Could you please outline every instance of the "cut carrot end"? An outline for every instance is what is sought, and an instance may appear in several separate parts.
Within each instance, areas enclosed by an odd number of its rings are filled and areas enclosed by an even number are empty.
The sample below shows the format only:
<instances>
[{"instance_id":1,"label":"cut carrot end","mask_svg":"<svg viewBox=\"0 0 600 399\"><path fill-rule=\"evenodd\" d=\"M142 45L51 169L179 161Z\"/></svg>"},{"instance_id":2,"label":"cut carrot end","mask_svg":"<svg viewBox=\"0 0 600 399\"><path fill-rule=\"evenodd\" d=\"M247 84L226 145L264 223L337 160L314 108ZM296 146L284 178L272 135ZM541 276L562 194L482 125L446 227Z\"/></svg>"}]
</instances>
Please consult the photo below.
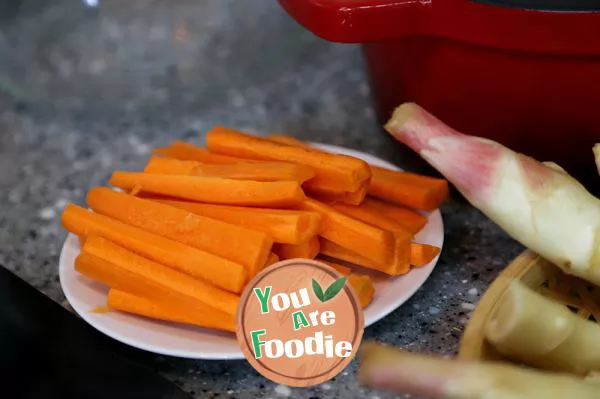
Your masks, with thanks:
<instances>
[{"instance_id":1,"label":"cut carrot end","mask_svg":"<svg viewBox=\"0 0 600 399\"><path fill-rule=\"evenodd\" d=\"M280 261L280 259L278 255L276 253L272 252L271 252L266 262L264 268L268 267Z\"/></svg>"},{"instance_id":2,"label":"cut carrot end","mask_svg":"<svg viewBox=\"0 0 600 399\"><path fill-rule=\"evenodd\" d=\"M352 273L348 277L348 282L354 290L357 295L362 308L364 309L370 305L374 297L375 292L375 288L372 279L367 275L361 275Z\"/></svg>"},{"instance_id":3,"label":"cut carrot end","mask_svg":"<svg viewBox=\"0 0 600 399\"><path fill-rule=\"evenodd\" d=\"M395 171L379 167L371 166L373 175L369 189L369 194L376 197L397 202L401 204L425 211L431 211L438 208L444 201L447 197L449 192L447 179L434 178L401 171Z\"/></svg>"},{"instance_id":4,"label":"cut carrot end","mask_svg":"<svg viewBox=\"0 0 600 399\"><path fill-rule=\"evenodd\" d=\"M427 265L437 257L440 252L440 248L432 245L426 244L416 243L412 243L411 246L410 264L416 267L421 267Z\"/></svg>"},{"instance_id":5,"label":"cut carrot end","mask_svg":"<svg viewBox=\"0 0 600 399\"><path fill-rule=\"evenodd\" d=\"M275 244L273 248L274 252L278 255L281 260L298 258L313 259L318 255L320 248L319 239L316 237L314 237L307 242L300 244Z\"/></svg>"}]
</instances>

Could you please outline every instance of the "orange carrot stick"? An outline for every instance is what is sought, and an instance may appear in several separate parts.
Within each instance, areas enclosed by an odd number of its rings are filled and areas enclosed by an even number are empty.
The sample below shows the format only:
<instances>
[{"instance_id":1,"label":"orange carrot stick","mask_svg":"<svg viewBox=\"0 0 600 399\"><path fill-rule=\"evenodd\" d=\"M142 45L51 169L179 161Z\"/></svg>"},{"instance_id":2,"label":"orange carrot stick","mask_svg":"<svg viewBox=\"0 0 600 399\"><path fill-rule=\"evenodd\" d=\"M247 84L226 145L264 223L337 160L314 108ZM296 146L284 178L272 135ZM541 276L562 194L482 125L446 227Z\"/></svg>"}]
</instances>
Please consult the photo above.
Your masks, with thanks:
<instances>
[{"instance_id":1,"label":"orange carrot stick","mask_svg":"<svg viewBox=\"0 0 600 399\"><path fill-rule=\"evenodd\" d=\"M182 209L152 201L139 198L104 187L99 187L89 191L87 197L88 204L93 211L115 219L127 224L188 245L243 265L247 270L248 278L252 278L264 265L271 250L273 242L266 234L206 217L198 215Z\"/></svg>"},{"instance_id":2,"label":"orange carrot stick","mask_svg":"<svg viewBox=\"0 0 600 399\"><path fill-rule=\"evenodd\" d=\"M181 159L153 156L149 160L144 169L144 173L161 174L190 175L193 175L198 165L202 165L200 162L188 160L181 160ZM222 166L220 165L211 165L213 166ZM205 164L210 165L212 164Z\"/></svg>"},{"instance_id":3,"label":"orange carrot stick","mask_svg":"<svg viewBox=\"0 0 600 399\"><path fill-rule=\"evenodd\" d=\"M345 203L353 205L360 205L367 193L370 185L370 181L365 181L358 189L348 192L338 190L327 187L319 187L315 189L309 186L307 189L314 198L327 203ZM275 142L282 144L317 150L317 149L302 141L291 136L279 134L274 134L269 136L269 139Z\"/></svg>"},{"instance_id":4,"label":"orange carrot stick","mask_svg":"<svg viewBox=\"0 0 600 399\"><path fill-rule=\"evenodd\" d=\"M408 273L410 270L409 256L410 258L410 242L407 250L405 244L396 243L396 249L395 260L391 263L380 263L366 258L351 250L345 248L324 238L320 238L320 253L329 257L344 261L362 267L379 271L389 275L400 275Z\"/></svg>"},{"instance_id":5,"label":"orange carrot stick","mask_svg":"<svg viewBox=\"0 0 600 399\"><path fill-rule=\"evenodd\" d=\"M345 248L351 249L364 257L387 267L383 267L384 271L390 274L397 273L394 269L394 261L395 241L393 233L355 219L335 210L329 206L315 200L309 198L301 204L302 209L320 213L323 218L321 236Z\"/></svg>"},{"instance_id":6,"label":"orange carrot stick","mask_svg":"<svg viewBox=\"0 0 600 399\"><path fill-rule=\"evenodd\" d=\"M82 252L76 260L76 270L88 277L114 288L126 291L146 298L159 300L166 304L179 307L189 306L195 309L200 308L215 309L229 315L235 315L239 301L239 297L208 283L142 257L99 236L89 236Z\"/></svg>"},{"instance_id":7,"label":"orange carrot stick","mask_svg":"<svg viewBox=\"0 0 600 399\"><path fill-rule=\"evenodd\" d=\"M353 205L358 205L362 203L368 191L369 184L365 183L358 189L352 192L345 192L333 189L326 189L322 188L314 189L307 187L306 190L313 198L325 203L331 204L342 203Z\"/></svg>"},{"instance_id":8,"label":"orange carrot stick","mask_svg":"<svg viewBox=\"0 0 600 399\"><path fill-rule=\"evenodd\" d=\"M448 196L448 182L444 179L429 177L407 172L394 171L378 167L372 166L371 168L373 176L369 190L370 195L381 198L394 201L421 210L430 211L439 207Z\"/></svg>"},{"instance_id":9,"label":"orange carrot stick","mask_svg":"<svg viewBox=\"0 0 600 399\"><path fill-rule=\"evenodd\" d=\"M294 210L266 209L207 204L155 198L153 200L190 211L196 214L253 229L265 233L276 243L299 244L306 242L317 235L321 229L321 217L319 213Z\"/></svg>"},{"instance_id":10,"label":"orange carrot stick","mask_svg":"<svg viewBox=\"0 0 600 399\"><path fill-rule=\"evenodd\" d=\"M320 237L320 253L329 257L336 259L369 269L378 270L382 265L364 257L331 241Z\"/></svg>"},{"instance_id":11,"label":"orange carrot stick","mask_svg":"<svg viewBox=\"0 0 600 399\"><path fill-rule=\"evenodd\" d=\"M344 204L336 204L330 205L335 209L340 212L374 226L393 232L393 233L408 234L412 235L412 233L396 220L388 217L383 214L374 211L363 203L362 205L356 206Z\"/></svg>"},{"instance_id":12,"label":"orange carrot stick","mask_svg":"<svg viewBox=\"0 0 600 399\"><path fill-rule=\"evenodd\" d=\"M373 196L389 200L396 201L402 204L421 210L430 211L439 207L448 196L448 184L447 180L439 178L435 178L402 171L396 171L371 165L372 176L368 189L368 193ZM313 148L307 144L290 136L282 135L272 135L268 138L276 142L288 145L306 148ZM357 203L347 200L342 202L353 204Z\"/></svg>"},{"instance_id":13,"label":"orange carrot stick","mask_svg":"<svg viewBox=\"0 0 600 399\"><path fill-rule=\"evenodd\" d=\"M152 300L112 288L110 288L107 298L107 306L116 310L158 320L195 325L200 327L221 329L226 331L235 332L235 322L234 318L219 311L211 308L201 313L193 311L186 307L179 306L177 307L166 305L156 300Z\"/></svg>"},{"instance_id":14,"label":"orange carrot stick","mask_svg":"<svg viewBox=\"0 0 600 399\"><path fill-rule=\"evenodd\" d=\"M409 231L395 220L387 218L367 208L362 205L358 206L354 206L342 204L337 204L332 207L340 212L376 227L392 232L394 236L395 244L395 253L393 262L397 274L404 274L410 270L410 247L413 237L413 233Z\"/></svg>"},{"instance_id":15,"label":"orange carrot stick","mask_svg":"<svg viewBox=\"0 0 600 399\"><path fill-rule=\"evenodd\" d=\"M432 245L419 243L411 243L411 252L410 261L411 265L418 267L424 266L430 263L440 252L440 248Z\"/></svg>"},{"instance_id":16,"label":"orange carrot stick","mask_svg":"<svg viewBox=\"0 0 600 399\"><path fill-rule=\"evenodd\" d=\"M375 293L375 290L372 279L367 275L363 274L355 274L353 273L348 276L348 283L354 290L357 295L362 308L366 308L372 301Z\"/></svg>"},{"instance_id":17,"label":"orange carrot stick","mask_svg":"<svg viewBox=\"0 0 600 399\"><path fill-rule=\"evenodd\" d=\"M310 145L301 140L296 138L292 136L281 134L272 134L268 136L268 140L269 139L277 143L293 146L306 147L310 147Z\"/></svg>"},{"instance_id":18,"label":"orange carrot stick","mask_svg":"<svg viewBox=\"0 0 600 399\"><path fill-rule=\"evenodd\" d=\"M370 186L370 181L362 184L358 189L353 192L348 192L343 196L339 202L346 203L352 205L360 205L363 201L367 194Z\"/></svg>"},{"instance_id":19,"label":"orange carrot stick","mask_svg":"<svg viewBox=\"0 0 600 399\"><path fill-rule=\"evenodd\" d=\"M221 165L214 165L191 161L186 161L168 158L152 157L149 161L144 170L145 173L163 174L174 174L224 178L238 180L248 180L268 182L271 181L296 181L302 183L314 177L315 173L311 168L305 165L293 164L281 162L269 162L241 163Z\"/></svg>"},{"instance_id":20,"label":"orange carrot stick","mask_svg":"<svg viewBox=\"0 0 600 399\"><path fill-rule=\"evenodd\" d=\"M278 255L281 260L298 258L313 259L318 255L319 251L319 240L317 237L313 237L312 239L307 242L300 244L275 244L273 247L274 252Z\"/></svg>"},{"instance_id":21,"label":"orange carrot stick","mask_svg":"<svg viewBox=\"0 0 600 399\"><path fill-rule=\"evenodd\" d=\"M86 237L86 245L88 235L99 235L140 255L180 271L194 277L202 279L229 291L240 293L247 280L247 273L242 265L198 249L163 237L129 225L97 213L90 212L70 203L65 209L62 215L62 223L65 229L76 235Z\"/></svg>"},{"instance_id":22,"label":"orange carrot stick","mask_svg":"<svg viewBox=\"0 0 600 399\"><path fill-rule=\"evenodd\" d=\"M280 144L265 138L256 137L233 130L220 127L216 127L207 133L207 146L210 151L226 155L258 160L271 160L297 163L310 166L315 169L316 176L304 185L308 188L321 188L352 192L360 188L363 183L370 180L371 174L367 163L359 159L347 156L330 154L307 148Z\"/></svg>"},{"instance_id":23,"label":"orange carrot stick","mask_svg":"<svg viewBox=\"0 0 600 399\"><path fill-rule=\"evenodd\" d=\"M334 262L323 260L319 260L322 262L333 268L341 274L347 276L351 274L352 270L348 267L339 264Z\"/></svg>"},{"instance_id":24,"label":"orange carrot stick","mask_svg":"<svg viewBox=\"0 0 600 399\"><path fill-rule=\"evenodd\" d=\"M156 155L177 159L201 162L212 164L232 164L246 161L239 158L225 156L212 153L206 149L178 140L166 147L160 148L153 150L153 154Z\"/></svg>"},{"instance_id":25,"label":"orange carrot stick","mask_svg":"<svg viewBox=\"0 0 600 399\"><path fill-rule=\"evenodd\" d=\"M276 254L277 253L271 252L265 264L265 268L274 264L280 261L280 259L278 255Z\"/></svg>"},{"instance_id":26,"label":"orange carrot stick","mask_svg":"<svg viewBox=\"0 0 600 399\"><path fill-rule=\"evenodd\" d=\"M417 212L402 206L383 201L373 197L367 196L361 205L365 210L374 214L382 216L387 219L391 219L402 225L407 230L414 234L416 234L424 228L428 221L427 217Z\"/></svg>"},{"instance_id":27,"label":"orange carrot stick","mask_svg":"<svg viewBox=\"0 0 600 399\"><path fill-rule=\"evenodd\" d=\"M142 191L201 202L243 206L264 207L290 207L300 203L306 198L298 182L290 181L267 182L245 181L229 179L179 175L154 174L116 171L111 177L110 184L125 189L131 189L135 187L140 187Z\"/></svg>"}]
</instances>

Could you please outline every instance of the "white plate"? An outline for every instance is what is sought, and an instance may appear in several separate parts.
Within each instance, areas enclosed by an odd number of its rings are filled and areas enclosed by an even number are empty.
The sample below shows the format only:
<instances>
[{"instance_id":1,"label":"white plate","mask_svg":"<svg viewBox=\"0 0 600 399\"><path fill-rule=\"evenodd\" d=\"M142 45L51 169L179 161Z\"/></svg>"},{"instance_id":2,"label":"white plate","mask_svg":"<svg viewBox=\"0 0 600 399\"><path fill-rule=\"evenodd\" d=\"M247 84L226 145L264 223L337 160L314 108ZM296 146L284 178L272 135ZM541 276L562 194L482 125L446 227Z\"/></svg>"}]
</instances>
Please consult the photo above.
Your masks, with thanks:
<instances>
[{"instance_id":1,"label":"white plate","mask_svg":"<svg viewBox=\"0 0 600 399\"><path fill-rule=\"evenodd\" d=\"M69 234L62 249L59 265L59 275L63 292L73 308L81 317L96 329L117 340L137 348L160 354L195 359L244 359L234 335L225 333L218 333L204 329L151 320L119 312L97 313L91 312L94 308L105 305L108 288L77 273L74 269L74 261L80 251L79 242L76 236ZM364 312L365 325L369 326L383 318L403 304L419 289L429 276L438 260L437 258L425 267L415 269L405 276L397 277L375 282L376 292L374 300ZM429 221L425 228L417 235L416 241L442 247L444 236L441 213L437 210L428 215ZM399 170L393 165L371 155L331 145L314 144L324 150L356 157L378 166Z\"/></svg>"}]
</instances>

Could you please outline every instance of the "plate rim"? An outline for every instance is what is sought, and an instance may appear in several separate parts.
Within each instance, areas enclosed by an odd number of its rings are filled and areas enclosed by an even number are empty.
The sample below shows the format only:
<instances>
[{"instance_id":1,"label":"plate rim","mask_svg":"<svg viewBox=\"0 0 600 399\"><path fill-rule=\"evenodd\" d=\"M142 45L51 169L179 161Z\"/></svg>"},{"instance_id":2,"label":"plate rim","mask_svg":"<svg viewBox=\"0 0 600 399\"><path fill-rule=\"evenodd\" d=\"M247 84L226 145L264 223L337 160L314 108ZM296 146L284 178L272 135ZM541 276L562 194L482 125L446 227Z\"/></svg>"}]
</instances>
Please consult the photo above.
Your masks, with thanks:
<instances>
[{"instance_id":1,"label":"plate rim","mask_svg":"<svg viewBox=\"0 0 600 399\"><path fill-rule=\"evenodd\" d=\"M65 259L66 244L71 239L78 239L73 233L69 233L63 243L59 258L59 280L62 292L76 314L92 327L109 337L129 346L142 350L161 355L190 359L215 360L241 360L245 358L241 350L222 353L194 351L190 353L182 350L167 349L147 344L142 340L128 338L113 328L108 328L102 323L88 315L89 310L80 309L78 305L74 304L76 297L65 282L67 278L65 274L70 272L67 268ZM369 316L365 315L365 330L388 316L403 305L416 294L430 277L438 262L442 252L445 239L444 221L439 208L427 214L429 218L435 218L440 227L440 253L427 265L418 269L425 272L419 283L414 284L397 299L378 314ZM393 170L402 171L403 169L375 155L353 149L326 143L308 142L316 147L333 152L341 152L346 155L363 158L365 155L376 160L379 165ZM122 313L126 317L136 317L138 316Z\"/></svg>"}]
</instances>

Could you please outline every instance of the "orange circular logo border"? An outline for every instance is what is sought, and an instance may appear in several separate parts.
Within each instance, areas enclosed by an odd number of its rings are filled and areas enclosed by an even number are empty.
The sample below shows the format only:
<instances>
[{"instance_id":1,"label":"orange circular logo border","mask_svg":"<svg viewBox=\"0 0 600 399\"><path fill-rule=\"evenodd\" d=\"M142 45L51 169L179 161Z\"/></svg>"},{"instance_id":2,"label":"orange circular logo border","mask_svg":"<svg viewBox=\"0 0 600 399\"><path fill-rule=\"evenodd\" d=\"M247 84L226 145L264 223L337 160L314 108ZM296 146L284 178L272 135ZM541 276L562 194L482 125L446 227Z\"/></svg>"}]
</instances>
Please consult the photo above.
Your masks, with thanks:
<instances>
[{"instance_id":1,"label":"orange circular logo border","mask_svg":"<svg viewBox=\"0 0 600 399\"><path fill-rule=\"evenodd\" d=\"M343 292L347 295L352 305L355 323L352 341L352 355L341 359L331 367L318 374L305 377L288 376L283 372L273 370L254 356L248 332L245 327L246 309L255 287L268 276L291 266L308 266L319 269L335 279L343 277L339 272L326 264L315 260L305 259L289 259L274 264L263 270L250 281L242 293L236 316L236 338L245 357L255 370L265 377L275 382L296 387L307 387L325 382L339 374L352 360L356 354L364 333L364 318L363 311L358 298L350 286L346 283L343 288Z\"/></svg>"}]
</instances>

